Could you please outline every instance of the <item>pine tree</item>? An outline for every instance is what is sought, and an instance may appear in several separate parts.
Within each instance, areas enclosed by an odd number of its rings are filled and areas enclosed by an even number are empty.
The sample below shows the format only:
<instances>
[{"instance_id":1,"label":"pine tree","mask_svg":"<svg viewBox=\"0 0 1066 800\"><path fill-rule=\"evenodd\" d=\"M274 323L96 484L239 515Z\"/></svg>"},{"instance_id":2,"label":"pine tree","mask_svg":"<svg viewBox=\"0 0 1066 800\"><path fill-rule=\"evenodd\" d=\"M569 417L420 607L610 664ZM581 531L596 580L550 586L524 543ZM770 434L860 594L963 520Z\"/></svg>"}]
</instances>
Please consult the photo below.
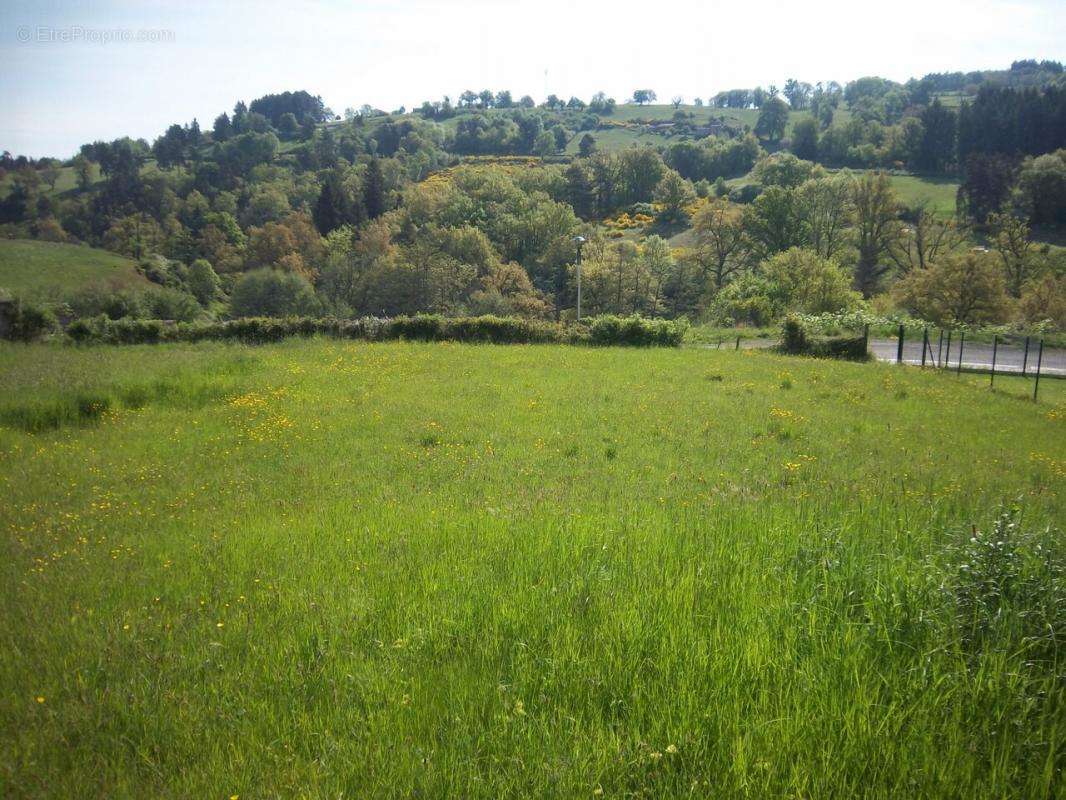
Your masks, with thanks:
<instances>
[{"instance_id":1,"label":"pine tree","mask_svg":"<svg viewBox=\"0 0 1066 800\"><path fill-rule=\"evenodd\" d=\"M345 188L341 175L336 171L330 171L326 177L312 212L313 221L321 234L325 235L344 225L357 225L361 220L361 209L352 199Z\"/></svg>"},{"instance_id":2,"label":"pine tree","mask_svg":"<svg viewBox=\"0 0 1066 800\"><path fill-rule=\"evenodd\" d=\"M379 161L376 157L369 162L364 184L364 206L368 219L373 220L380 216L385 210L385 194L384 179Z\"/></svg>"}]
</instances>

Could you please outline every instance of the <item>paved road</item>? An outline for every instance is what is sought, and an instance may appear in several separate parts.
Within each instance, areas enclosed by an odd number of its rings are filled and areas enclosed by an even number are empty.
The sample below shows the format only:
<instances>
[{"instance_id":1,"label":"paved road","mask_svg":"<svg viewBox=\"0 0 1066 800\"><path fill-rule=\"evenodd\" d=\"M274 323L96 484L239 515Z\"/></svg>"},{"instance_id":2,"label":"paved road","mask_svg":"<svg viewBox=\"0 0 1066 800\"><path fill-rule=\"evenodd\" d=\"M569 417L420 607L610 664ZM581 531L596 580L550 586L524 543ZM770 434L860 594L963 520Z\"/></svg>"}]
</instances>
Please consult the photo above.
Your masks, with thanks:
<instances>
[{"instance_id":1,"label":"paved road","mask_svg":"<svg viewBox=\"0 0 1066 800\"><path fill-rule=\"evenodd\" d=\"M1000 344L996 353L996 372L1021 373L1024 361L1026 374L1035 372L1037 357L1037 347L1031 345L1028 359L1025 358L1024 347ZM973 370L991 370L993 349L991 344L966 342L963 347L963 368ZM1040 374L1066 376L1066 350L1044 347ZM894 363L897 359L897 339L870 339L870 349L877 360ZM905 341L903 359L905 363L921 365L922 343L919 339L915 341ZM958 340L952 340L950 354L945 346L941 351L940 360L942 366L956 368L958 364ZM747 339L740 342L741 349L767 348L774 345L777 341L770 339ZM931 344L932 358L927 354L926 365L935 366L938 344L935 339ZM723 342L720 349L734 349L735 340ZM712 348L717 345L705 345Z\"/></svg>"},{"instance_id":2,"label":"paved road","mask_svg":"<svg viewBox=\"0 0 1066 800\"><path fill-rule=\"evenodd\" d=\"M996 371L1022 373L1024 367L1026 374L1036 372L1038 346L1031 346L1026 358L1024 346L1000 344L995 353ZM962 349L962 365L964 369L991 370L994 347L990 344L966 342ZM958 339L952 341L949 353L946 341L938 354L937 340L932 342L926 357L926 365L935 365L937 361L943 366L957 367L959 356ZM1066 375L1066 350L1045 347L1041 359L1041 374ZM897 360L898 341L889 339L870 339L870 349L878 360L893 362ZM922 364L922 342L918 340L912 342L904 341L903 361L909 364Z\"/></svg>"}]
</instances>

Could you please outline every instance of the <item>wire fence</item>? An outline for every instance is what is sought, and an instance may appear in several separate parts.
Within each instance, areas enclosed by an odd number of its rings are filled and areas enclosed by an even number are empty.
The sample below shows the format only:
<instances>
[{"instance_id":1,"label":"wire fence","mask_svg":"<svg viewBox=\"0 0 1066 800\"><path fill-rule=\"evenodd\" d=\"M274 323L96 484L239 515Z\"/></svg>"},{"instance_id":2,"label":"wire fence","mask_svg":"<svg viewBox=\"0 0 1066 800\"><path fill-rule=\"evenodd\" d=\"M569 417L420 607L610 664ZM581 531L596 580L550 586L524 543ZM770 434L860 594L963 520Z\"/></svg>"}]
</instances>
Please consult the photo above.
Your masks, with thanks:
<instances>
[{"instance_id":1,"label":"wire fence","mask_svg":"<svg viewBox=\"0 0 1066 800\"><path fill-rule=\"evenodd\" d=\"M901 324L895 341L890 340L873 343L874 353L880 360L936 369L989 374L989 387L994 387L997 374L1019 376L1033 379L1033 401L1037 400L1041 377L1051 375L1058 377L1066 376L1066 358L1061 350L1045 352L1045 339L1029 336L1014 336L994 335L991 342L967 340L966 331L924 328L920 336L909 334ZM890 359L887 345L895 345L895 357Z\"/></svg>"}]
</instances>

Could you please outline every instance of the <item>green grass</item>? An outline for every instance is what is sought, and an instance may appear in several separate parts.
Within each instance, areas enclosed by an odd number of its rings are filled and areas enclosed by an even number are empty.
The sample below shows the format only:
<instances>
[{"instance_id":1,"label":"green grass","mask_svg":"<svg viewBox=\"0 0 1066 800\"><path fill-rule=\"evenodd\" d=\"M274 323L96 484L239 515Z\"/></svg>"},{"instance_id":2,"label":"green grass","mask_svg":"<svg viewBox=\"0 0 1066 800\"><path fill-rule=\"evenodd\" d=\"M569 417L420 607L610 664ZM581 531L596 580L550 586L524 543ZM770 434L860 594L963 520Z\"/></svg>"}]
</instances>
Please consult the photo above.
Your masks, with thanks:
<instances>
[{"instance_id":1,"label":"green grass","mask_svg":"<svg viewBox=\"0 0 1066 800\"><path fill-rule=\"evenodd\" d=\"M56 298L91 285L102 285L116 289L143 288L149 285L147 279L137 272L135 263L130 259L114 253L86 246L27 240L14 240L0 239L0 286L19 294Z\"/></svg>"},{"instance_id":2,"label":"green grass","mask_svg":"<svg viewBox=\"0 0 1066 800\"><path fill-rule=\"evenodd\" d=\"M954 217L956 209L956 198L959 182L956 178L892 174L891 182L901 201L908 206L920 202L927 202L930 210L939 215L946 217Z\"/></svg>"},{"instance_id":3,"label":"green grass","mask_svg":"<svg viewBox=\"0 0 1066 800\"><path fill-rule=\"evenodd\" d=\"M691 348L653 351L545 346L380 345L296 340L274 346L0 347L0 498L0 797L36 797L608 797L1055 797L1063 794L1063 664L1047 662L1046 638L1018 639L1018 609L1006 608L988 637L977 639L953 611L963 588L956 551L1007 502L1020 501L1026 531L1064 522L1066 392L1053 381L1038 405L950 376L875 364L859 365ZM58 422L26 431L33 407L66 408Z\"/></svg>"}]
</instances>

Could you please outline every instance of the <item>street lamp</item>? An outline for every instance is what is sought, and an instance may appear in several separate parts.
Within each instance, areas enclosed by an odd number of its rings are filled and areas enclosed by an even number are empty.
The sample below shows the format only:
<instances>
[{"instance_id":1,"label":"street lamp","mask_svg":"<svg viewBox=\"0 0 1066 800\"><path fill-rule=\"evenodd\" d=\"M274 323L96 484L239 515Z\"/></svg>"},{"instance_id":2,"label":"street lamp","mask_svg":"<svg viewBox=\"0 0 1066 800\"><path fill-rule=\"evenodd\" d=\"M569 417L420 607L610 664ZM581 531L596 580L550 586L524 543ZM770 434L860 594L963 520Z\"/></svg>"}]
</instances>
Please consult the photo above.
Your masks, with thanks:
<instances>
[{"instance_id":1,"label":"street lamp","mask_svg":"<svg viewBox=\"0 0 1066 800\"><path fill-rule=\"evenodd\" d=\"M582 288L581 281L582 274L581 271L581 257L582 247L586 241L585 237L578 235L572 240L576 243L577 249L576 269L577 285L577 296L576 319L580 323L581 315Z\"/></svg>"}]
</instances>

